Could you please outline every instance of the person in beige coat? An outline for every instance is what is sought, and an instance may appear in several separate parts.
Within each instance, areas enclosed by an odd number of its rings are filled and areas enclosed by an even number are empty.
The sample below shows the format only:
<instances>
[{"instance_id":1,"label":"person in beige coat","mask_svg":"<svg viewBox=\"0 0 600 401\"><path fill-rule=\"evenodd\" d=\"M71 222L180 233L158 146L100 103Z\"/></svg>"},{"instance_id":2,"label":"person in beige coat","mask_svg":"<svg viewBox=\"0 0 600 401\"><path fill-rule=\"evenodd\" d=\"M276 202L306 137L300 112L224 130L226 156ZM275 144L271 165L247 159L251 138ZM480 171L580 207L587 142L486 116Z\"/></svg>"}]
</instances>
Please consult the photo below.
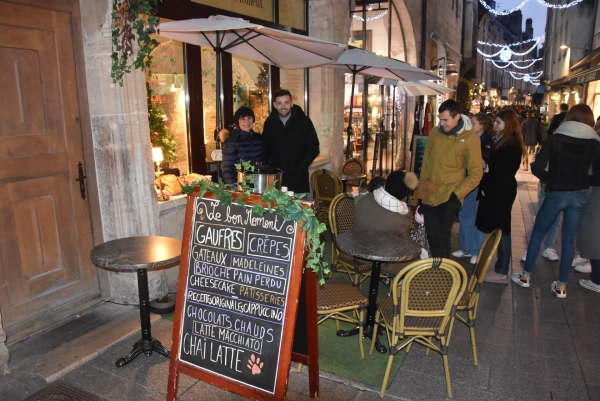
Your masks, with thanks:
<instances>
[{"instance_id":1,"label":"person in beige coat","mask_svg":"<svg viewBox=\"0 0 600 401\"><path fill-rule=\"evenodd\" d=\"M470 119L466 116L461 114L459 104L453 100L445 100L438 109L440 125L430 131L424 154L418 190L418 198L422 201L425 227L432 257L451 258L451 233L453 221L455 216L462 206L463 199L478 186L483 174L482 166L481 143L477 134L473 131Z\"/></svg>"}]
</instances>

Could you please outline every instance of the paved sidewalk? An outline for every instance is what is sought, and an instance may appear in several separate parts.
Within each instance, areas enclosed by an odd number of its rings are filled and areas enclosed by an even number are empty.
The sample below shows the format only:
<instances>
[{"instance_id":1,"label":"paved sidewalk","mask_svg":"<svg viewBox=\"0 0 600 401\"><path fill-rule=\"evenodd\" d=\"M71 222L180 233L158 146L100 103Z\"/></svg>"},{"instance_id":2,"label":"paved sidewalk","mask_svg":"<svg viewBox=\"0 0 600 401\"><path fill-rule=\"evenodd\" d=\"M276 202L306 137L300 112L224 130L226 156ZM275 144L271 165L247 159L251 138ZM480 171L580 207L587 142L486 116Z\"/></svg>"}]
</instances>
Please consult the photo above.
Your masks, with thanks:
<instances>
[{"instance_id":1,"label":"paved sidewalk","mask_svg":"<svg viewBox=\"0 0 600 401\"><path fill-rule=\"evenodd\" d=\"M550 284L558 276L558 262L552 262L540 256L533 271L531 288L522 288L513 283L507 285L486 283L483 287L476 332L480 366L473 366L468 329L463 324L455 323L449 354L454 400L600 400L600 384L597 379L600 369L600 294L581 288L577 281L586 275L572 271L568 283L568 298L558 300L550 291ZM65 375L62 380L109 400L165 400L168 360L157 355L147 358L141 356L120 370L113 365L116 359L126 354L139 336L138 332L110 347L102 354ZM390 400L442 400L447 398L441 357L433 352L428 357L420 346L414 346L384 397ZM519 185L518 197L513 208L513 269L518 270L522 268L519 258L526 249L527 239L534 221L537 208L536 180L529 172L518 172ZM9 365L15 369L0 382L0 400L17 401L42 388L46 383L38 377L19 368L21 355L28 347L44 343L47 332L10 347L13 359ZM370 387L323 372L321 379L321 400L377 400L379 389ZM180 381L180 400L239 400L237 396L182 375ZM306 372L297 373L294 365L290 373L288 400L308 400L308 378ZM172 323L163 318L152 324L153 333L166 347L170 345ZM459 261L467 267L468 259L463 258Z\"/></svg>"}]
</instances>

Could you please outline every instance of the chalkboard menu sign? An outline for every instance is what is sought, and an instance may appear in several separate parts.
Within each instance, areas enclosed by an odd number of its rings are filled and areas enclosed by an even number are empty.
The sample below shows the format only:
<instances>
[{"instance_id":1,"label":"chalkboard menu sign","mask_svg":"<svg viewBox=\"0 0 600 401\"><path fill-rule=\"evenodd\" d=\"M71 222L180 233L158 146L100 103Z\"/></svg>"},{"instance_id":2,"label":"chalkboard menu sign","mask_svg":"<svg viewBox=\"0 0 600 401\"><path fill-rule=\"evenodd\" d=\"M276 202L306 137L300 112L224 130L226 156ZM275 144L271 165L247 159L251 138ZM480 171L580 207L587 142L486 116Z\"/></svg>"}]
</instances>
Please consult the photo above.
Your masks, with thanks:
<instances>
[{"instance_id":1,"label":"chalkboard menu sign","mask_svg":"<svg viewBox=\"0 0 600 401\"><path fill-rule=\"evenodd\" d=\"M280 216L266 210L262 216L254 213L251 206L223 205L211 195L203 198L189 196L180 268L171 365L175 364L185 373L254 399L278 399L284 394L288 375L303 260L303 247L305 234L301 233L294 221L286 221ZM171 390L171 369L168 389ZM260 202L257 196L252 203Z\"/></svg>"},{"instance_id":2,"label":"chalkboard menu sign","mask_svg":"<svg viewBox=\"0 0 600 401\"><path fill-rule=\"evenodd\" d=\"M414 135L412 140L411 149L412 156L411 159L411 171L414 172L420 179L420 175L427 142L428 136L418 135Z\"/></svg>"}]
</instances>

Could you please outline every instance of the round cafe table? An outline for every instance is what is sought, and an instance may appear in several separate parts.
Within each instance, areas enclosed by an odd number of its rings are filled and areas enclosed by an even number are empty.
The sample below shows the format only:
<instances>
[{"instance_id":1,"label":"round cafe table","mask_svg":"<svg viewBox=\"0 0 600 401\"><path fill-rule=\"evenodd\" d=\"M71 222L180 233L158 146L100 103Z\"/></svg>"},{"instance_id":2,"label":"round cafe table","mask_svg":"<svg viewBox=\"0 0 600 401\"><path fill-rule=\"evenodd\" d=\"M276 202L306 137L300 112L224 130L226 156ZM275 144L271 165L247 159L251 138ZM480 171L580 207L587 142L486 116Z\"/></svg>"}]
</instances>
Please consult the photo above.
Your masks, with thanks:
<instances>
[{"instance_id":1,"label":"round cafe table","mask_svg":"<svg viewBox=\"0 0 600 401\"><path fill-rule=\"evenodd\" d=\"M358 181L359 183L366 178L366 174L358 174L346 172L340 172L335 175L338 175L344 186L343 190L346 192L346 186L348 181Z\"/></svg>"},{"instance_id":2,"label":"round cafe table","mask_svg":"<svg viewBox=\"0 0 600 401\"><path fill-rule=\"evenodd\" d=\"M365 323L364 334L365 337L371 337L377 308L377 301L378 291L381 269L381 262L400 262L413 260L419 258L421 251L421 247L415 242L406 236L392 233L372 231L350 231L337 236L335 241L338 248L342 251L352 256L372 261L372 269L370 279L367 314ZM385 347L379 343L377 338L376 348L380 352L386 352ZM344 336L355 334L351 331L341 335Z\"/></svg>"},{"instance_id":3,"label":"round cafe table","mask_svg":"<svg viewBox=\"0 0 600 401\"><path fill-rule=\"evenodd\" d=\"M116 366L121 367L129 363L143 352L148 358L155 351L169 359L171 353L157 340L152 338L151 330L147 270L173 266L179 261L182 244L180 240L174 238L158 236L139 236L118 239L106 242L95 247L91 252L91 259L93 263L100 267L112 270L133 270L137 271L142 338L135 343L131 352L126 356L117 360Z\"/></svg>"}]
</instances>

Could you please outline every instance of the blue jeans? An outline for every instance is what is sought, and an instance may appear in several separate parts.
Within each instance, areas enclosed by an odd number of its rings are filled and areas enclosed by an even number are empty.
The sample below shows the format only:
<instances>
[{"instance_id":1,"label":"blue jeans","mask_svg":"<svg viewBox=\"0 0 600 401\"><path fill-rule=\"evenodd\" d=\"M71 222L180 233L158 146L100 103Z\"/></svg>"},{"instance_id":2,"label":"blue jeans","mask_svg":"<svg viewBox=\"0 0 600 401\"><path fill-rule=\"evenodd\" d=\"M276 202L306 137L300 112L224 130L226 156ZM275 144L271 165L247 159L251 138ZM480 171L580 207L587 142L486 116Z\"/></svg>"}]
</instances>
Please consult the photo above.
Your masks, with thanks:
<instances>
[{"instance_id":1,"label":"blue jeans","mask_svg":"<svg viewBox=\"0 0 600 401\"><path fill-rule=\"evenodd\" d=\"M544 236L546 235L557 218L563 211L562 246L559 275L559 281L566 283L574 255L574 244L575 238L588 198L588 189L576 191L549 191L544 202L541 206L535 221L527 251L527 257L524 268L526 272L531 273L535 262L539 253L541 244Z\"/></svg>"},{"instance_id":2,"label":"blue jeans","mask_svg":"<svg viewBox=\"0 0 600 401\"><path fill-rule=\"evenodd\" d=\"M464 198L463 206L458 214L460 222L459 237L460 249L465 254L470 254L474 256L478 255L481 246L483 242L478 241L479 237L477 233L477 229L475 226L475 221L477 213L478 203L477 196L478 188L476 188Z\"/></svg>"},{"instance_id":3,"label":"blue jeans","mask_svg":"<svg viewBox=\"0 0 600 401\"><path fill-rule=\"evenodd\" d=\"M592 267L591 280L594 284L596 284L600 285L600 260L594 259L590 259L591 267Z\"/></svg>"},{"instance_id":4,"label":"blue jeans","mask_svg":"<svg viewBox=\"0 0 600 401\"><path fill-rule=\"evenodd\" d=\"M553 224L548 232L545 237L545 244L546 248L553 248L557 237L560 226L560 214ZM540 192L538 198L538 202L540 209L545 199L547 197Z\"/></svg>"}]
</instances>

